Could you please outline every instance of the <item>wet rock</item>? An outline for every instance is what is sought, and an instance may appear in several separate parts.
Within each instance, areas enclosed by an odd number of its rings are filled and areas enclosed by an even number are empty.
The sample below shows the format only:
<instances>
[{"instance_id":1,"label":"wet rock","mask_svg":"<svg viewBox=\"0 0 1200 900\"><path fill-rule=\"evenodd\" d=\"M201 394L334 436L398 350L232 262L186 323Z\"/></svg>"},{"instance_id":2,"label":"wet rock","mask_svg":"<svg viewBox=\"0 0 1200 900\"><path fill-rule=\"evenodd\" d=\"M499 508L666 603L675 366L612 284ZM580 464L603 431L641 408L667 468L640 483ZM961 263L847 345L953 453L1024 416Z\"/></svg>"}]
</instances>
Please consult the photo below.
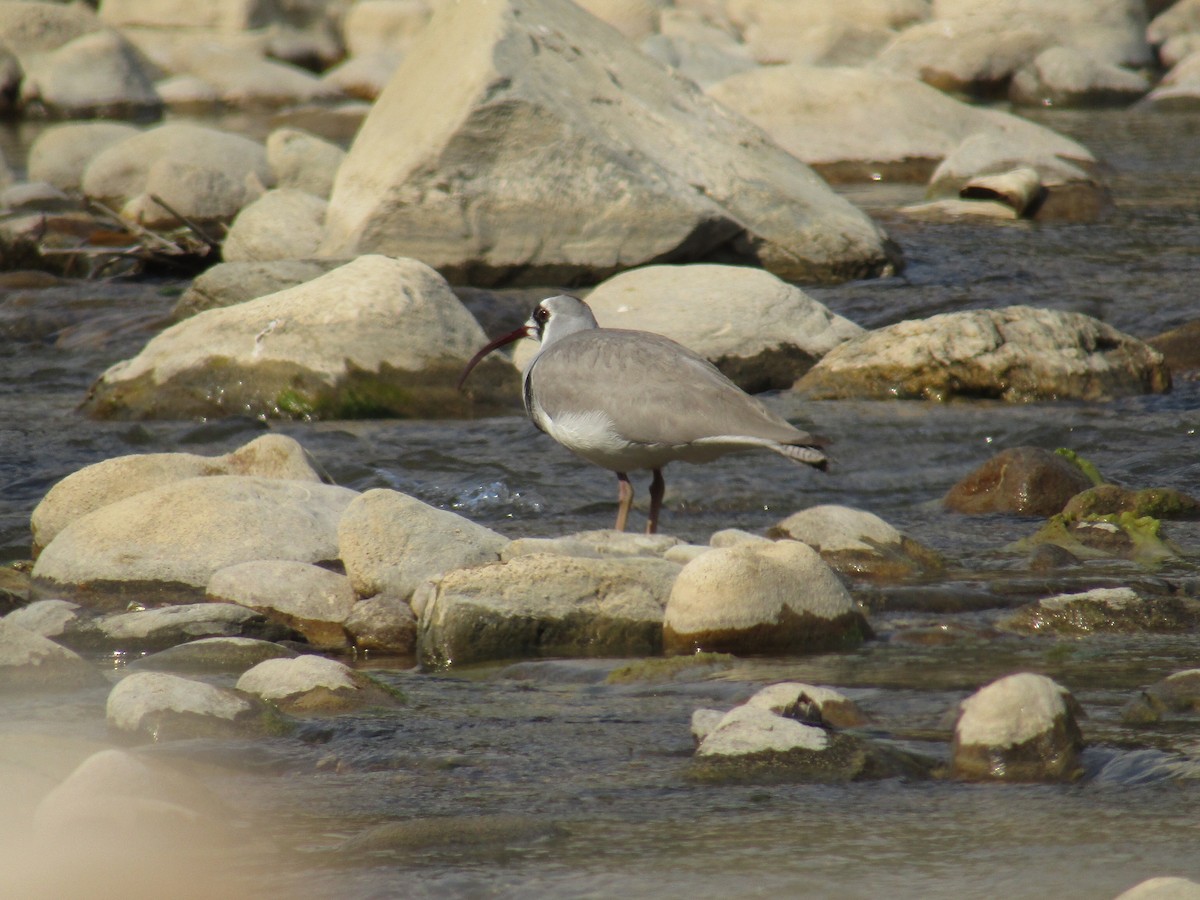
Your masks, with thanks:
<instances>
[{"instance_id":1,"label":"wet rock","mask_svg":"<svg viewBox=\"0 0 1200 900\"><path fill-rule=\"evenodd\" d=\"M795 541L780 541L768 545L746 544L712 550L687 564L679 573L666 604L662 642L667 653L691 653L701 650L746 654L801 652L855 646L872 633L865 618L836 575L809 546Z\"/></svg>"},{"instance_id":2,"label":"wet rock","mask_svg":"<svg viewBox=\"0 0 1200 900\"><path fill-rule=\"evenodd\" d=\"M942 499L943 506L950 511L967 514L1001 513L1045 517L1061 512L1069 500L1077 494L1093 487L1093 481L1081 468L1060 454L1036 447L1016 447L1001 451L955 484Z\"/></svg>"},{"instance_id":3,"label":"wet rock","mask_svg":"<svg viewBox=\"0 0 1200 900\"><path fill-rule=\"evenodd\" d=\"M415 653L417 638L417 620L409 604L400 598L382 594L358 602L345 621L345 627L356 649L372 653L409 656Z\"/></svg>"},{"instance_id":4,"label":"wet rock","mask_svg":"<svg viewBox=\"0 0 1200 900\"><path fill-rule=\"evenodd\" d=\"M153 85L154 67L129 41L115 31L99 30L76 38L49 52L27 59L21 90L21 102L27 107L37 107L53 118L108 118L150 121L162 117L163 104Z\"/></svg>"},{"instance_id":5,"label":"wet rock","mask_svg":"<svg viewBox=\"0 0 1200 900\"><path fill-rule=\"evenodd\" d=\"M245 672L237 681L237 689L259 697L287 713L295 715L337 714L369 706L394 705L399 698L398 694L366 675L354 671L340 662L315 655L301 655L293 658L266 660Z\"/></svg>"},{"instance_id":6,"label":"wet rock","mask_svg":"<svg viewBox=\"0 0 1200 900\"><path fill-rule=\"evenodd\" d=\"M1146 566L1155 566L1180 555L1178 549L1160 535L1160 520L1147 516L1139 517L1127 512L1110 515L1072 518L1064 514L1054 516L1034 534L1018 541L1013 546L1016 550L1029 551L1045 545L1054 545L1081 559L1119 558L1132 560Z\"/></svg>"},{"instance_id":7,"label":"wet rock","mask_svg":"<svg viewBox=\"0 0 1200 900\"><path fill-rule=\"evenodd\" d=\"M284 560L256 560L237 564L214 572L207 585L206 594L210 601L238 604L261 613L268 618L302 634L307 642L317 649L342 649L349 644L345 623L356 605L357 597L347 576L311 564Z\"/></svg>"},{"instance_id":8,"label":"wet rock","mask_svg":"<svg viewBox=\"0 0 1200 900\"><path fill-rule=\"evenodd\" d=\"M769 710L777 715L820 727L841 729L856 728L868 724L868 719L854 702L838 691L831 688L795 682L781 682L763 688L746 701L746 705Z\"/></svg>"},{"instance_id":9,"label":"wet rock","mask_svg":"<svg viewBox=\"0 0 1200 900\"><path fill-rule=\"evenodd\" d=\"M175 320L183 319L207 309L230 306L282 291L313 280L344 264L346 260L319 260L294 259L286 260L223 262L208 269L193 280L171 312Z\"/></svg>"},{"instance_id":10,"label":"wet rock","mask_svg":"<svg viewBox=\"0 0 1200 900\"><path fill-rule=\"evenodd\" d=\"M14 624L6 618L0 621L0 693L71 690L104 683L104 677L100 671L73 652L40 635Z\"/></svg>"},{"instance_id":11,"label":"wet rock","mask_svg":"<svg viewBox=\"0 0 1200 900\"><path fill-rule=\"evenodd\" d=\"M702 264L686 266L647 266L623 273L603 282L588 294L588 303L602 326L650 331L672 338L710 361L747 392L789 388L818 358L840 343L863 332L862 328L830 311L797 288L764 271L744 267ZM513 359L519 366L527 354L517 351Z\"/></svg>"},{"instance_id":12,"label":"wet rock","mask_svg":"<svg viewBox=\"0 0 1200 900\"><path fill-rule=\"evenodd\" d=\"M1147 343L1163 354L1167 366L1174 372L1188 372L1200 370L1200 320L1195 320L1151 338L1147 338Z\"/></svg>"},{"instance_id":13,"label":"wet rock","mask_svg":"<svg viewBox=\"0 0 1200 900\"><path fill-rule=\"evenodd\" d=\"M261 701L246 694L171 674L156 672L135 672L124 677L110 692L106 706L106 718L110 729L131 738L156 742L196 738L259 736L284 731L282 721Z\"/></svg>"},{"instance_id":14,"label":"wet rock","mask_svg":"<svg viewBox=\"0 0 1200 900\"><path fill-rule=\"evenodd\" d=\"M385 415L442 417L465 414L469 402L454 386L466 360L487 340L480 328L437 273L417 260L363 256L321 277L292 288L231 307L208 310L176 324L156 337L135 357L112 366L93 386L83 408L97 418L182 418L233 414L348 418ZM476 379L475 409L515 396L518 375L508 362L500 361Z\"/></svg>"},{"instance_id":15,"label":"wet rock","mask_svg":"<svg viewBox=\"0 0 1200 900\"><path fill-rule=\"evenodd\" d=\"M1167 715L1200 712L1200 669L1190 669L1174 673L1150 686L1123 706L1121 710L1121 721L1128 725L1140 726L1158 723Z\"/></svg>"},{"instance_id":16,"label":"wet rock","mask_svg":"<svg viewBox=\"0 0 1200 900\"><path fill-rule=\"evenodd\" d=\"M1043 544L1034 548L1029 561L1030 570L1036 572L1047 572L1078 565L1082 561L1068 550L1053 544Z\"/></svg>"},{"instance_id":17,"label":"wet rock","mask_svg":"<svg viewBox=\"0 0 1200 900\"><path fill-rule=\"evenodd\" d=\"M47 638L56 639L68 631L70 626L79 620L79 614L84 608L77 604L62 599L48 599L33 602L6 615L3 621L16 625Z\"/></svg>"},{"instance_id":18,"label":"wet rock","mask_svg":"<svg viewBox=\"0 0 1200 900\"><path fill-rule=\"evenodd\" d=\"M66 645L82 649L126 653L156 651L190 641L211 637L247 637L269 640L299 639L299 635L295 632L270 622L259 613L236 604L196 603L136 610L103 616L80 615L66 627L60 639Z\"/></svg>"},{"instance_id":19,"label":"wet rock","mask_svg":"<svg viewBox=\"0 0 1200 900\"><path fill-rule=\"evenodd\" d=\"M1064 107L1079 106L1129 105L1149 91L1150 83L1145 74L1096 59L1079 48L1058 46L1049 48L1039 54L1026 66L1015 73L1009 92L1010 99L1019 105Z\"/></svg>"},{"instance_id":20,"label":"wet rock","mask_svg":"<svg viewBox=\"0 0 1200 900\"><path fill-rule=\"evenodd\" d=\"M81 188L83 173L90 161L106 148L140 133L135 126L123 123L95 121L55 125L42 131L29 147L27 171L30 180L47 182L66 192L78 193Z\"/></svg>"},{"instance_id":21,"label":"wet rock","mask_svg":"<svg viewBox=\"0 0 1200 900\"><path fill-rule=\"evenodd\" d=\"M730 669L736 659L728 654L702 652L687 656L655 657L639 660L621 665L611 670L605 678L604 683L612 685L677 683L683 681L703 680L713 674Z\"/></svg>"},{"instance_id":22,"label":"wet rock","mask_svg":"<svg viewBox=\"0 0 1200 900\"><path fill-rule=\"evenodd\" d=\"M635 47L573 5L541 0L509 0L486 7L441 5L372 109L341 168L330 202L324 255L376 252L420 257L453 280L477 285L594 282L619 271L652 262L704 260L719 255L762 267L787 280L838 280L893 271L899 254L871 221L827 188L813 173L763 135L639 53ZM458 73L457 89L431 108L423 86L449 65ZM583 208L591 211L581 229L563 230L559 224Z\"/></svg>"},{"instance_id":23,"label":"wet rock","mask_svg":"<svg viewBox=\"0 0 1200 900\"><path fill-rule=\"evenodd\" d=\"M1188 519L1200 518L1200 500L1171 488L1156 488L1133 490L1112 484L1100 484L1083 491L1072 497L1062 510L1063 516L1068 519L1082 519L1090 517L1130 515L1138 518L1142 517Z\"/></svg>"},{"instance_id":24,"label":"wet rock","mask_svg":"<svg viewBox=\"0 0 1200 900\"><path fill-rule=\"evenodd\" d=\"M587 559L537 555L516 558L507 563L453 571L423 584L412 601L419 620L418 655L426 666L443 666L535 656L641 656L657 654L662 648L663 606L680 566L655 558Z\"/></svg>"},{"instance_id":25,"label":"wet rock","mask_svg":"<svg viewBox=\"0 0 1200 900\"><path fill-rule=\"evenodd\" d=\"M1099 633L1185 632L1200 625L1200 601L1178 596L1140 596L1133 588L1099 588L1080 593L1055 595L1022 607L1002 623L1003 627L1014 631L1071 635Z\"/></svg>"},{"instance_id":26,"label":"wet rock","mask_svg":"<svg viewBox=\"0 0 1200 900\"><path fill-rule=\"evenodd\" d=\"M4 615L24 607L28 604L31 580L28 570L24 565L17 567L12 565L5 567L0 567L0 615Z\"/></svg>"},{"instance_id":27,"label":"wet rock","mask_svg":"<svg viewBox=\"0 0 1200 900\"><path fill-rule=\"evenodd\" d=\"M1180 877L1168 876L1159 876L1140 882L1117 896L1114 900L1200 900L1200 883Z\"/></svg>"},{"instance_id":28,"label":"wet rock","mask_svg":"<svg viewBox=\"0 0 1200 900\"><path fill-rule=\"evenodd\" d=\"M809 397L821 399L851 398L948 400L959 397L1002 399L1011 402L1047 399L1099 399L1140 393L1163 392L1170 388L1170 374L1156 350L1084 314L1017 306L996 310L978 310L936 315L928 319L903 321L853 339L832 350L797 383L796 389Z\"/></svg>"},{"instance_id":29,"label":"wet rock","mask_svg":"<svg viewBox=\"0 0 1200 900\"><path fill-rule=\"evenodd\" d=\"M969 106L913 78L874 68L787 65L761 68L732 77L708 89L709 94L766 130L779 144L818 171L831 182L862 182L874 180L922 182L971 135L986 135L1008 151L1008 157L1018 160L1061 158L1093 163L1095 158L1083 145L1043 127L1000 111ZM847 117L847 103L860 112Z\"/></svg>"},{"instance_id":30,"label":"wet rock","mask_svg":"<svg viewBox=\"0 0 1200 900\"><path fill-rule=\"evenodd\" d=\"M270 260L304 259L315 255L322 239L327 204L324 199L296 189L285 188L269 191L243 207L236 213L222 246L222 257L228 262L254 262Z\"/></svg>"},{"instance_id":31,"label":"wet rock","mask_svg":"<svg viewBox=\"0 0 1200 900\"><path fill-rule=\"evenodd\" d=\"M768 530L771 537L801 541L816 550L827 565L843 575L879 581L889 581L936 573L944 569L944 562L938 553L899 531L877 516L868 512L838 505L823 505L796 512Z\"/></svg>"},{"instance_id":32,"label":"wet rock","mask_svg":"<svg viewBox=\"0 0 1200 900\"><path fill-rule=\"evenodd\" d=\"M310 482L242 476L220 475L172 482L103 506L69 523L44 549L33 567L34 598L58 597L109 610L122 608L129 602L188 602L200 599L213 573L229 565L258 559L281 559L312 563L337 559L336 522L357 494L349 489Z\"/></svg>"},{"instance_id":33,"label":"wet rock","mask_svg":"<svg viewBox=\"0 0 1200 900\"><path fill-rule=\"evenodd\" d=\"M131 671L146 670L179 673L240 673L268 659L291 658L298 655L295 651L274 642L244 637L210 637L183 643L128 662L126 667Z\"/></svg>"},{"instance_id":34,"label":"wet rock","mask_svg":"<svg viewBox=\"0 0 1200 900\"><path fill-rule=\"evenodd\" d=\"M346 154L342 148L333 143L298 129L280 128L271 133L266 142L267 160L279 188L299 190L322 199L328 199L332 190L335 174Z\"/></svg>"},{"instance_id":35,"label":"wet rock","mask_svg":"<svg viewBox=\"0 0 1200 900\"><path fill-rule=\"evenodd\" d=\"M338 526L339 554L355 592L364 598L383 593L406 601L424 580L444 572L496 562L508 539L455 513L437 509L405 494L387 489L373 489L362 494L346 510Z\"/></svg>"},{"instance_id":36,"label":"wet rock","mask_svg":"<svg viewBox=\"0 0 1200 900\"><path fill-rule=\"evenodd\" d=\"M1026 782L1075 780L1080 774L1079 755L1084 743L1075 718L1082 712L1068 690L1042 675L1020 673L1002 678L984 687L961 703L952 748L952 775L963 780Z\"/></svg>"},{"instance_id":37,"label":"wet rock","mask_svg":"<svg viewBox=\"0 0 1200 900\"><path fill-rule=\"evenodd\" d=\"M221 475L246 475L314 482L322 479L307 453L295 439L278 433L259 437L226 455L210 457L187 453L136 454L111 458L78 470L57 483L32 512L33 553L35 557L71 522L104 506L141 492L194 477Z\"/></svg>"},{"instance_id":38,"label":"wet rock","mask_svg":"<svg viewBox=\"0 0 1200 900\"><path fill-rule=\"evenodd\" d=\"M503 814L425 817L373 826L347 840L339 850L345 854L412 853L424 856L436 851L453 851L456 855L466 852L476 855L486 850L541 841L563 834L562 827L539 816Z\"/></svg>"},{"instance_id":39,"label":"wet rock","mask_svg":"<svg viewBox=\"0 0 1200 900\"><path fill-rule=\"evenodd\" d=\"M184 122L165 124L112 144L94 156L83 173L82 187L85 194L119 210L136 201L143 204L153 168L162 161L211 173L223 184L240 185L244 200L249 198L247 179L262 186L270 183L271 175L263 146L245 137ZM178 206L177 211L196 220L206 218L186 206ZM195 201L211 208L212 198L200 192L194 196ZM161 169L159 173L168 178L177 169ZM237 205L236 198L229 203Z\"/></svg>"}]
</instances>

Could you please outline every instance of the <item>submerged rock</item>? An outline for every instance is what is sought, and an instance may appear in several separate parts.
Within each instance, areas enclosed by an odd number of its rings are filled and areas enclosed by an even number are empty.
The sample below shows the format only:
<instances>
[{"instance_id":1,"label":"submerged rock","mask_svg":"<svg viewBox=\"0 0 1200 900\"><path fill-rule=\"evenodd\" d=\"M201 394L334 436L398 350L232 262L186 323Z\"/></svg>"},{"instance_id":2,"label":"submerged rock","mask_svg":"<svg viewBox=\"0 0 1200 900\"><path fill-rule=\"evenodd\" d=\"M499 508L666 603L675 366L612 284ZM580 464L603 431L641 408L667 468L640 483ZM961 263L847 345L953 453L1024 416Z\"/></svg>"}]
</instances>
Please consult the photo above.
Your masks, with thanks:
<instances>
[{"instance_id":1,"label":"submerged rock","mask_svg":"<svg viewBox=\"0 0 1200 900\"><path fill-rule=\"evenodd\" d=\"M1079 519L1104 516L1121 516L1186 519L1200 518L1200 500L1171 488L1154 488L1133 490L1112 484L1100 484L1083 491L1072 497L1062 510L1063 516L1068 519Z\"/></svg>"},{"instance_id":2,"label":"submerged rock","mask_svg":"<svg viewBox=\"0 0 1200 900\"><path fill-rule=\"evenodd\" d=\"M131 671L144 670L180 673L240 673L268 659L296 657L296 651L271 641L236 636L202 638L168 648L128 662L127 666Z\"/></svg>"},{"instance_id":3,"label":"submerged rock","mask_svg":"<svg viewBox=\"0 0 1200 900\"><path fill-rule=\"evenodd\" d=\"M454 384L467 359L487 340L479 326L436 272L417 260L363 256L325 275L283 291L230 307L210 309L180 322L153 338L136 357L113 365L94 384L83 407L96 418L184 418L244 414L277 417L446 416L466 414L469 406ZM504 360L474 381L488 389L477 391L476 405L516 397L517 372Z\"/></svg>"},{"instance_id":4,"label":"submerged rock","mask_svg":"<svg viewBox=\"0 0 1200 900\"><path fill-rule=\"evenodd\" d=\"M808 545L796 541L780 541L767 544L747 543L708 551L683 567L671 590L663 625L663 648L669 653L690 654L700 650L746 654L803 652L855 646L872 634L866 619L836 575Z\"/></svg>"},{"instance_id":5,"label":"submerged rock","mask_svg":"<svg viewBox=\"0 0 1200 900\"><path fill-rule=\"evenodd\" d=\"M40 635L5 620L0 620L0 693L71 690L105 683L101 671L70 650Z\"/></svg>"},{"instance_id":6,"label":"submerged rock","mask_svg":"<svg viewBox=\"0 0 1200 900\"><path fill-rule=\"evenodd\" d=\"M1076 518L1063 514L1055 515L1036 533L1015 543L1014 549L1026 551L1047 545L1056 546L1081 559L1120 558L1132 560L1148 566L1154 566L1179 555L1178 550L1160 535L1160 521L1150 516L1137 516L1126 512L1117 514Z\"/></svg>"},{"instance_id":7,"label":"submerged rock","mask_svg":"<svg viewBox=\"0 0 1200 900\"><path fill-rule=\"evenodd\" d=\"M1020 673L1002 678L984 687L962 702L954 732L951 773L956 778L975 781L1037 782L1042 781L1072 781L1081 775L1079 755L1084 743L1075 717L1082 712L1069 692L1049 678L1031 673Z\"/></svg>"},{"instance_id":8,"label":"submerged rock","mask_svg":"<svg viewBox=\"0 0 1200 900\"><path fill-rule=\"evenodd\" d=\"M1003 513L1046 517L1060 512L1071 498L1093 486L1093 481L1081 468L1060 454L1036 447L1016 447L1001 451L956 483L943 498L943 506L950 511L968 514Z\"/></svg>"},{"instance_id":9,"label":"submerged rock","mask_svg":"<svg viewBox=\"0 0 1200 900\"><path fill-rule=\"evenodd\" d=\"M1189 669L1172 674L1150 686L1121 708L1121 720L1128 725L1142 726L1157 723L1169 714L1193 713L1200 712L1200 669Z\"/></svg>"},{"instance_id":10,"label":"submerged rock","mask_svg":"<svg viewBox=\"0 0 1200 900\"><path fill-rule=\"evenodd\" d=\"M978 310L941 314L926 319L903 321L850 340L831 351L798 382L795 389L816 400L849 398L950 400L958 397L999 399L1011 402L1058 399L1098 400L1131 394L1166 392L1170 387L1170 375L1159 353L1144 343L1084 314L1020 306L994 310Z\"/></svg>"},{"instance_id":11,"label":"submerged rock","mask_svg":"<svg viewBox=\"0 0 1200 900\"><path fill-rule=\"evenodd\" d=\"M261 640L300 639L300 634L272 623L254 610L234 604L222 603L197 603L166 606L98 616L93 614L81 616L64 630L61 641L65 644L82 649L124 653L151 652L210 637L248 637Z\"/></svg>"},{"instance_id":12,"label":"submerged rock","mask_svg":"<svg viewBox=\"0 0 1200 900\"><path fill-rule=\"evenodd\" d=\"M264 703L251 696L195 680L160 672L136 672L123 678L110 692L106 707L106 717L110 728L125 735L143 740L159 741L203 737L255 736L283 731L282 722Z\"/></svg>"},{"instance_id":13,"label":"submerged rock","mask_svg":"<svg viewBox=\"0 0 1200 900\"><path fill-rule=\"evenodd\" d=\"M664 560L651 558L588 559L542 555L516 557L509 562L449 572L421 586L412 602L419 619L418 657L426 666L443 666L534 656L644 656L658 653L662 646L663 606L680 567Z\"/></svg>"},{"instance_id":14,"label":"submerged rock","mask_svg":"<svg viewBox=\"0 0 1200 900\"><path fill-rule=\"evenodd\" d=\"M1055 595L1022 607L1001 623L1005 628L1019 632L1071 635L1098 633L1184 632L1200 626L1200 601L1178 596L1143 597L1129 587L1116 588L1099 588L1080 593Z\"/></svg>"},{"instance_id":15,"label":"submerged rock","mask_svg":"<svg viewBox=\"0 0 1200 900\"><path fill-rule=\"evenodd\" d=\"M894 272L900 255L879 228L754 126L735 116L574 5L548 0L507 0L492 4L441 4L372 109L340 169L331 198L323 254L340 256L370 252L416 256L445 273L450 280L484 286L502 283L547 284L593 283L613 273L649 263L726 259L760 266L787 280L828 281ZM455 72L454 88L432 105L424 85L441 80L448 67Z\"/></svg>"},{"instance_id":16,"label":"submerged rock","mask_svg":"<svg viewBox=\"0 0 1200 900\"><path fill-rule=\"evenodd\" d=\"M821 505L797 512L772 527L769 532L770 536L800 541L812 547L831 568L843 575L877 581L889 581L937 573L944 569L944 562L937 552L899 531L879 517L869 512L836 505Z\"/></svg>"}]
</instances>

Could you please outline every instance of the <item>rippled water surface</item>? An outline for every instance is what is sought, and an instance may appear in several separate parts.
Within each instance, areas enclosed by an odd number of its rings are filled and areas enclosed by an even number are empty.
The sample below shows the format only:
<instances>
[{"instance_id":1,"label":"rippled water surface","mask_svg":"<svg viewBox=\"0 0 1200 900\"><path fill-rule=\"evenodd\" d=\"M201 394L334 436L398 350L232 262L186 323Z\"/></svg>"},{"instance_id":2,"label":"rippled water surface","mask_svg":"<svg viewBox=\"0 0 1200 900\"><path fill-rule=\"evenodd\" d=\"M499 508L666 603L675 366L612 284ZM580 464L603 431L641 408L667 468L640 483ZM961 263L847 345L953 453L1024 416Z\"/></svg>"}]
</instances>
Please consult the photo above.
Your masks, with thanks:
<instances>
[{"instance_id":1,"label":"rippled water surface","mask_svg":"<svg viewBox=\"0 0 1200 900\"><path fill-rule=\"evenodd\" d=\"M161 746L152 752L194 766L241 812L256 838L230 857L266 895L365 897L780 897L1108 897L1152 874L1200 875L1200 783L1196 779L1200 729L1194 717L1138 733L1120 726L1116 710L1139 689L1173 671L1200 665L1196 635L1064 641L995 636L989 629L1006 606L1072 585L1152 583L1195 595L1200 528L1180 523L1167 526L1186 557L1152 573L1127 564L1084 566L1066 575L1032 576L1021 555L1002 550L1036 525L1013 517L971 519L942 513L937 501L954 481L1004 446L1075 448L1115 481L1200 492L1200 383L1181 378L1171 394L1098 404L799 402L783 394L768 399L778 410L833 439L834 469L824 476L765 454L668 469L664 530L698 542L723 526L756 530L813 503L836 502L870 509L946 554L954 563L944 582L900 591L862 591L882 638L851 654L747 662L663 684L609 685L603 679L615 663L527 663L433 676L395 666L377 671L406 691L410 703L397 715L347 717L271 742ZM940 224L907 221L889 208L915 191L884 185L847 192L880 219L905 249L910 268L898 279L811 290L830 307L869 327L950 310L1021 303L1083 311L1144 338L1200 316L1200 115L1043 113L1044 122L1079 139L1110 165L1116 208L1109 219L1094 225ZM896 781L846 786L702 787L686 781L689 715L696 706L730 706L765 682L792 678L841 686L873 716L879 732L944 757L955 703L992 678L1019 669L1046 672L1071 688L1086 709L1089 780L1072 787L981 787ZM53 482L83 465L118 454L162 450L222 454L266 427L252 420L205 423L91 423L73 412L92 378L159 330L183 285L172 283L23 288L9 283L0 294L0 550L7 560L28 556L28 513ZM513 535L550 535L611 525L617 491L612 474L581 464L517 416L473 422L334 422L273 425L303 442L338 482L360 489L384 485L409 492ZM435 842L411 851L346 853L342 842L377 824L427 816L525 816L548 827L498 843ZM44 701L4 699L0 735L45 727L105 742L102 693ZM903 638L922 628L947 629L953 638L930 646Z\"/></svg>"}]
</instances>

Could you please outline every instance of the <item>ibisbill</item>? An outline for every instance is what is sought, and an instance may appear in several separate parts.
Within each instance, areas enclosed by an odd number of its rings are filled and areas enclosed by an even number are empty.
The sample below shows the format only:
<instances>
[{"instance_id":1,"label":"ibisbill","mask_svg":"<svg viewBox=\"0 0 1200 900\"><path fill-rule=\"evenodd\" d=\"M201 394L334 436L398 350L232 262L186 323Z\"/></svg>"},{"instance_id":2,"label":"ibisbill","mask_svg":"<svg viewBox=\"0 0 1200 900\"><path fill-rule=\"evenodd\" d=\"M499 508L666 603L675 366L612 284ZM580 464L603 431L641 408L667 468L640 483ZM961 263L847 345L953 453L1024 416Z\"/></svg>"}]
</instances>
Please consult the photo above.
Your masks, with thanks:
<instances>
[{"instance_id":1,"label":"ibisbill","mask_svg":"<svg viewBox=\"0 0 1200 900\"><path fill-rule=\"evenodd\" d=\"M523 396L526 412L538 428L583 459L616 473L619 484L619 502L615 528L624 531L635 496L627 473L646 469L652 472L647 533L656 533L665 485L662 468L672 461L703 463L740 450L766 449L823 471L827 466L822 440L792 426L734 384L711 363L669 338L649 332L600 327L588 305L574 296L558 295L540 301L525 325L485 345L469 362L458 380L460 389L474 367L491 352L524 337L537 339L540 346L523 371Z\"/></svg>"}]
</instances>

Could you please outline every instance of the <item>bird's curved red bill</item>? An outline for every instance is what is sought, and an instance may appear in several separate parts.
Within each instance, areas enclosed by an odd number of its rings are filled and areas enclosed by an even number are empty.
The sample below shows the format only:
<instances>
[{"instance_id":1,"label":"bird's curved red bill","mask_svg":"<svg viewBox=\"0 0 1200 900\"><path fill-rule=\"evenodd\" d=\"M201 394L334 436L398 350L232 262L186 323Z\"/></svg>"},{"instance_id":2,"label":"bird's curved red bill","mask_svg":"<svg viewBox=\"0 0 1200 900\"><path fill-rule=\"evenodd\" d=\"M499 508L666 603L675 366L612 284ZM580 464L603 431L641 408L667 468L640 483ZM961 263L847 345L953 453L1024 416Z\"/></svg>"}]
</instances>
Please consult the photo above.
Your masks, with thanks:
<instances>
[{"instance_id":1,"label":"bird's curved red bill","mask_svg":"<svg viewBox=\"0 0 1200 900\"><path fill-rule=\"evenodd\" d=\"M497 349L522 338L529 336L530 328L524 325L514 331L498 338L489 343L481 349L470 359L459 378L456 385L457 390L461 390L467 378L473 369L489 354Z\"/></svg>"}]
</instances>

